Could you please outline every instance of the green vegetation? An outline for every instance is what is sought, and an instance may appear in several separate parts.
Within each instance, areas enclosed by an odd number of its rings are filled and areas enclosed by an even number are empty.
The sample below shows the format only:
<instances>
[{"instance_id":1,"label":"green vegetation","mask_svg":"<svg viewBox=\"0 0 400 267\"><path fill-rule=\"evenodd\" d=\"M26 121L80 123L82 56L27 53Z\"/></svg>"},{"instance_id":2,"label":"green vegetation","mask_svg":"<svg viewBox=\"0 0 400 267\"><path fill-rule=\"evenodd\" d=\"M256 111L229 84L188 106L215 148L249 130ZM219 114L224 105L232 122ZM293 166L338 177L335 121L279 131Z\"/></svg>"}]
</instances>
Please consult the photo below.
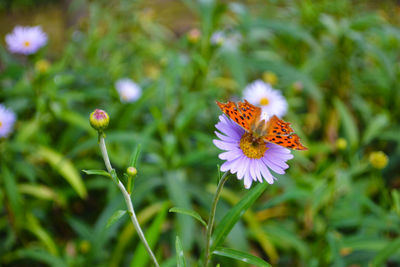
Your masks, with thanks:
<instances>
[{"instance_id":1,"label":"green vegetation","mask_svg":"<svg viewBox=\"0 0 400 267\"><path fill-rule=\"evenodd\" d=\"M233 174L226 182L217 207L213 240L212 266L248 266L245 262L266 266L264 261L276 266L400 266L400 33L399 6L397 1L354 1L346 0L292 1L254 1L221 3L213 0L191 1L95 1L73 0L66 15L76 19L68 29L55 32L50 23L41 27L49 36L49 44L31 56L16 55L9 52L2 34L0 48L0 102L17 114L13 134L0 140L0 266L151 266L151 262L126 213L123 197L107 173L99 150L97 133L89 125L89 114L97 108L107 111L110 117L109 127L105 130L108 152L113 166L120 175L130 166L136 166L132 198L138 220L161 266L203 266L207 221L218 182L221 151L213 144L215 125L221 112L215 101L226 102L232 98L241 99L243 90L248 83L264 77L283 93L290 105L286 117L309 150L292 152L295 157L288 162L290 168L272 185L254 183L249 191ZM120 78L130 78L142 87L142 96L133 103L122 102L114 84ZM210 38L217 31L225 31L224 42L212 45ZM15 12L33 4L21 0ZM9 26L7 33L17 24L28 24L24 21ZM118 175L126 185L129 178ZM0 7L2 12L9 12L6 5ZM56 47L52 41L52 36L57 36ZM54 5L58 1L44 1Z\"/></svg>"}]
</instances>

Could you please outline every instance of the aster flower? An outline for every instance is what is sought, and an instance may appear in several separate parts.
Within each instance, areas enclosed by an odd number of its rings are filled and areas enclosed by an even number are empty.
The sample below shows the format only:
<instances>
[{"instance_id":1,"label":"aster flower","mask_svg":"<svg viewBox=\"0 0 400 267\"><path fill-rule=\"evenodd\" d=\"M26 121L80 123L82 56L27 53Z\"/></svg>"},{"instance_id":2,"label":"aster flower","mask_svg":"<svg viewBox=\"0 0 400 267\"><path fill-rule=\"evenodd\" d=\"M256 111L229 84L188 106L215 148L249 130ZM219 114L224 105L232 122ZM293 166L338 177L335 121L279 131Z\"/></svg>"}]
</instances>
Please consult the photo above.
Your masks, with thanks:
<instances>
[{"instance_id":1,"label":"aster flower","mask_svg":"<svg viewBox=\"0 0 400 267\"><path fill-rule=\"evenodd\" d=\"M36 52L47 43L47 35L40 26L30 27L16 26L12 33L6 35L6 41L9 50L13 53L25 54L26 55L33 54Z\"/></svg>"},{"instance_id":2,"label":"aster flower","mask_svg":"<svg viewBox=\"0 0 400 267\"><path fill-rule=\"evenodd\" d=\"M134 82L130 79L129 78L125 78L117 81L115 85L116 89L119 93L121 102L133 102L139 99L142 93L142 91L140 87Z\"/></svg>"},{"instance_id":3,"label":"aster flower","mask_svg":"<svg viewBox=\"0 0 400 267\"><path fill-rule=\"evenodd\" d=\"M272 88L270 84L266 83L261 80L257 80L252 83L248 85L245 89L243 93L245 99L252 104L261 107L263 112L267 112L270 116L275 115L281 117L286 114L288 105L286 99L282 95L280 91Z\"/></svg>"},{"instance_id":4,"label":"aster flower","mask_svg":"<svg viewBox=\"0 0 400 267\"><path fill-rule=\"evenodd\" d=\"M221 31L217 31L213 33L210 39L211 44L216 45L222 45L224 41L225 37L224 33Z\"/></svg>"},{"instance_id":5,"label":"aster flower","mask_svg":"<svg viewBox=\"0 0 400 267\"><path fill-rule=\"evenodd\" d=\"M214 144L220 149L225 151L219 155L219 159L226 160L221 167L221 171L229 171L234 174L237 173L237 178L244 181L245 188L249 189L253 181L257 181L261 182L266 181L270 184L274 183L275 178L270 171L271 170L278 174L284 174L286 169L290 166L286 165L286 161L293 158L290 150L275 144L266 142L261 139L256 139L235 123L224 115L220 115L216 127L219 131L214 131L219 139L213 140Z\"/></svg>"},{"instance_id":6,"label":"aster flower","mask_svg":"<svg viewBox=\"0 0 400 267\"><path fill-rule=\"evenodd\" d=\"M14 123L15 123L16 117L15 113L9 109L7 109L4 105L0 104L0 138L6 137L12 132Z\"/></svg>"}]
</instances>

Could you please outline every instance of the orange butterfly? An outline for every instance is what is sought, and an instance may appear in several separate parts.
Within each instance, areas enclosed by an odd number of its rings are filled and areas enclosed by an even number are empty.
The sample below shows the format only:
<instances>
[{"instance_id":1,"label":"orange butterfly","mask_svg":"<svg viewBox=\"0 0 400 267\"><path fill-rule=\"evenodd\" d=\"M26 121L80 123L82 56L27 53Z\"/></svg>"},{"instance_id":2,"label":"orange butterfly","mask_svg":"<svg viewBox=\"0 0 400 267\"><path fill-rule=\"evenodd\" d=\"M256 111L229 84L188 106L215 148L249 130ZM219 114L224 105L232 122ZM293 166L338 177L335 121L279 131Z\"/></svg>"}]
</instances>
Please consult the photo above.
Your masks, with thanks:
<instances>
[{"instance_id":1,"label":"orange butterfly","mask_svg":"<svg viewBox=\"0 0 400 267\"><path fill-rule=\"evenodd\" d=\"M250 133L255 139L262 138L264 141L269 142L288 148L296 150L307 150L307 148L301 144L299 136L294 133L293 129L289 126L290 124L280 119L275 115L270 118L267 122L263 119L261 119L261 108L251 104L246 100L236 103L230 101L226 104L215 101L222 111L226 115L244 129L245 131Z\"/></svg>"}]
</instances>

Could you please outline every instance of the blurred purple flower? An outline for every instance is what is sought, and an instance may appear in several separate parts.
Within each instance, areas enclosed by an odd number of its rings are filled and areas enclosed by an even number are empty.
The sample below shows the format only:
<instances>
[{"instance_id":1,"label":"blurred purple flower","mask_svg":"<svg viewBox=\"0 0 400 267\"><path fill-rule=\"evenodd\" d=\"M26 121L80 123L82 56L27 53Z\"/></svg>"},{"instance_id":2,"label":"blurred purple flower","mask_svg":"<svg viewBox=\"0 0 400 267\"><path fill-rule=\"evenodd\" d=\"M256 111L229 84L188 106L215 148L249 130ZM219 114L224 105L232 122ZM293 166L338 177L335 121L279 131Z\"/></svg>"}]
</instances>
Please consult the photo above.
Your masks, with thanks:
<instances>
[{"instance_id":1,"label":"blurred purple flower","mask_svg":"<svg viewBox=\"0 0 400 267\"><path fill-rule=\"evenodd\" d=\"M33 54L36 52L47 43L47 35L40 26L29 27L29 26L23 27L25 26L16 26L11 33L6 35L6 41L9 50L13 53L25 54L26 55Z\"/></svg>"},{"instance_id":2,"label":"blurred purple flower","mask_svg":"<svg viewBox=\"0 0 400 267\"><path fill-rule=\"evenodd\" d=\"M126 78L118 80L115 84L116 90L118 91L120 98L121 102L133 102L139 99L142 93L141 87L131 80L132 79L127 78Z\"/></svg>"},{"instance_id":3,"label":"blurred purple flower","mask_svg":"<svg viewBox=\"0 0 400 267\"><path fill-rule=\"evenodd\" d=\"M16 117L15 113L11 110L6 108L4 105L0 104L0 138L6 137L12 132L14 123L15 123Z\"/></svg>"},{"instance_id":4,"label":"blurred purple flower","mask_svg":"<svg viewBox=\"0 0 400 267\"><path fill-rule=\"evenodd\" d=\"M229 171L234 174L237 173L237 178L241 181L244 177L244 187L249 189L253 181L263 182L265 180L271 184L277 179L271 174L270 170L280 174L284 174L286 169L289 167L286 161L293 158L290 150L275 144L266 142L261 139L256 139L224 115L220 115L216 127L219 131L214 131L219 139L213 140L214 144L220 149L225 151L219 155L219 159L226 160L221 167L221 171Z\"/></svg>"}]
</instances>

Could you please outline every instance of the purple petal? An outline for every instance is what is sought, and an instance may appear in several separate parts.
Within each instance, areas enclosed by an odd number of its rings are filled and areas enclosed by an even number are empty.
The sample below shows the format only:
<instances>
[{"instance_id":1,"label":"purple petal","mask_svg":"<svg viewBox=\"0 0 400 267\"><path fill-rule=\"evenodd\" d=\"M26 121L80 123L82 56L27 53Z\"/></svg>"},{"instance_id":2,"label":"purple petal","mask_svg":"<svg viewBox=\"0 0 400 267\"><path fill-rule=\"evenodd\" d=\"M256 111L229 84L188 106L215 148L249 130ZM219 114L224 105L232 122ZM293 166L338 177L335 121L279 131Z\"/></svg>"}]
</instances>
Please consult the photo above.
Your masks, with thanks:
<instances>
[{"instance_id":1,"label":"purple petal","mask_svg":"<svg viewBox=\"0 0 400 267\"><path fill-rule=\"evenodd\" d=\"M243 155L243 154L240 149L235 149L233 150L232 150L219 154L219 158L222 160L228 160L230 161L235 159Z\"/></svg>"},{"instance_id":2,"label":"purple petal","mask_svg":"<svg viewBox=\"0 0 400 267\"><path fill-rule=\"evenodd\" d=\"M237 146L231 143L218 140L214 139L213 142L219 149L229 151L229 150L233 150L237 148Z\"/></svg>"},{"instance_id":3,"label":"purple petal","mask_svg":"<svg viewBox=\"0 0 400 267\"><path fill-rule=\"evenodd\" d=\"M284 168L284 169L280 166L276 164L269 160L269 158L265 157L264 156L263 160L267 166L271 169L276 173L280 174L284 174L285 172L284 170L288 168ZM284 164L288 165L285 163L284 163Z\"/></svg>"},{"instance_id":4,"label":"purple petal","mask_svg":"<svg viewBox=\"0 0 400 267\"><path fill-rule=\"evenodd\" d=\"M223 140L222 141L234 143L239 143L240 139L241 138L236 138L229 136L224 135L216 131L215 132L215 133L219 139Z\"/></svg>"}]
</instances>

